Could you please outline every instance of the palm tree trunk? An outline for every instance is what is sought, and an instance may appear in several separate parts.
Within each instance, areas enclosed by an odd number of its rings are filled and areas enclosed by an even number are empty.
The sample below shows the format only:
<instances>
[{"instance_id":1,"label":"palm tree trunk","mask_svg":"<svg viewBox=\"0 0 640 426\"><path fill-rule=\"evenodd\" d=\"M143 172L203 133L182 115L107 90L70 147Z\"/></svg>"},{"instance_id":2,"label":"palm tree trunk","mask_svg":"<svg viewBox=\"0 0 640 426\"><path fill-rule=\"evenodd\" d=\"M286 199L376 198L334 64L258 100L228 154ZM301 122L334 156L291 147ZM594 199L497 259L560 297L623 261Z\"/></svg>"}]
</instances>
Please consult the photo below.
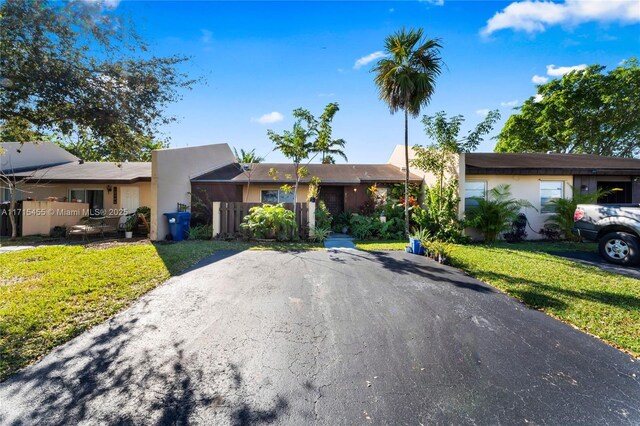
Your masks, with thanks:
<instances>
[{"instance_id":1,"label":"palm tree trunk","mask_svg":"<svg viewBox=\"0 0 640 426\"><path fill-rule=\"evenodd\" d=\"M405 109L405 159L405 231L407 238L410 232L409 227L409 157L408 148L409 150L408 141L408 111Z\"/></svg>"}]
</instances>

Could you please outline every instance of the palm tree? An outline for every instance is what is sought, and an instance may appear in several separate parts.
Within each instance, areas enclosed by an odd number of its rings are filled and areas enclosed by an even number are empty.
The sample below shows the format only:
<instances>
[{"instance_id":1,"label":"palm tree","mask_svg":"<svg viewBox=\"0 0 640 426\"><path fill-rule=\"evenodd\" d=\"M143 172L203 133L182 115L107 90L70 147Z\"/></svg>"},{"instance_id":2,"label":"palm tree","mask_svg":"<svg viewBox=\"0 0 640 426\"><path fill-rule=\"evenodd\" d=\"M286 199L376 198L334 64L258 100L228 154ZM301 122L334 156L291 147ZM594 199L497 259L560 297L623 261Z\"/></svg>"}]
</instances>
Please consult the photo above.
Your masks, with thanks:
<instances>
[{"instance_id":1,"label":"palm tree","mask_svg":"<svg viewBox=\"0 0 640 426\"><path fill-rule=\"evenodd\" d=\"M377 62L372 71L376 73L374 80L379 90L379 97L388 104L392 115L402 109L405 114L405 201L409 198L408 116L417 117L422 107L427 106L434 92L436 78L441 72L442 60L439 55L442 47L439 39L423 39L423 32L422 28L406 31L404 28L385 39L385 48L386 56ZM405 230L408 236L409 230L409 205L405 202Z\"/></svg>"},{"instance_id":2,"label":"palm tree","mask_svg":"<svg viewBox=\"0 0 640 426\"><path fill-rule=\"evenodd\" d=\"M329 144L321 151L322 155L322 164L335 164L335 156L339 156L348 162L348 158L342 149L346 146L346 141L343 139L337 139L329 142Z\"/></svg>"},{"instance_id":3,"label":"palm tree","mask_svg":"<svg viewBox=\"0 0 640 426\"><path fill-rule=\"evenodd\" d=\"M511 195L511 188L509 184L500 184L490 190L487 199L480 197L476 198L477 205L467 213L470 225L479 230L484 236L484 241L489 244L494 243L501 233L510 227L512 223L517 217L522 208L531 208L536 210L534 206L528 201L523 199L514 199Z\"/></svg>"},{"instance_id":4,"label":"palm tree","mask_svg":"<svg viewBox=\"0 0 640 426\"><path fill-rule=\"evenodd\" d=\"M255 148L250 151L245 151L244 149L240 149L240 153L235 149L237 148L233 148L234 155L236 158L237 162L251 164L260 163L264 161L264 157L258 156L255 152Z\"/></svg>"}]
</instances>

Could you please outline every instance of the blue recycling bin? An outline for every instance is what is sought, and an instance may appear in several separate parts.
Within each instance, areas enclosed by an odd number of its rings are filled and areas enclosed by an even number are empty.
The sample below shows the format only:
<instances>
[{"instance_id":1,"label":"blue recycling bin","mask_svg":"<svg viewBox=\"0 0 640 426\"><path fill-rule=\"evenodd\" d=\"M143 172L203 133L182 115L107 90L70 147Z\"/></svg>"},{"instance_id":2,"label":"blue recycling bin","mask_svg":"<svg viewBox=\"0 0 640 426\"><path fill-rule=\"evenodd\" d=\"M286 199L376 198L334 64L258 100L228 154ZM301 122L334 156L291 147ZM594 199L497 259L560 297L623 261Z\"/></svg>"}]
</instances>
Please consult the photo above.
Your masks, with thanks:
<instances>
[{"instance_id":1,"label":"blue recycling bin","mask_svg":"<svg viewBox=\"0 0 640 426\"><path fill-rule=\"evenodd\" d=\"M169 224L169 228L171 236L174 241L181 241L188 238L188 234L190 226L191 213L187 212L173 212L169 213L164 213L164 215L167 219Z\"/></svg>"},{"instance_id":2,"label":"blue recycling bin","mask_svg":"<svg viewBox=\"0 0 640 426\"><path fill-rule=\"evenodd\" d=\"M411 252L415 254L424 255L425 253L425 249L422 245L419 239L411 238L410 239L410 244Z\"/></svg>"}]
</instances>

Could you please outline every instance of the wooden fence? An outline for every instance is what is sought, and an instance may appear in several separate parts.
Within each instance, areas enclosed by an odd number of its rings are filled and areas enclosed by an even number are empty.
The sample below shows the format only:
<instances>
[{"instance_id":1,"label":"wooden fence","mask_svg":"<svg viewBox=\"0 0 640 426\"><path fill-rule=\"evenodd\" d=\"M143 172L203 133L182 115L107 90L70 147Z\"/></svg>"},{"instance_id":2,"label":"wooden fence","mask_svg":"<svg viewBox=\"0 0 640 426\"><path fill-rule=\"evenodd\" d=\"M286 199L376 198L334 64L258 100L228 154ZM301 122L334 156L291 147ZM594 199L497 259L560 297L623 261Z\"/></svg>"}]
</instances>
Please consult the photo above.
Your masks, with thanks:
<instances>
[{"instance_id":1,"label":"wooden fence","mask_svg":"<svg viewBox=\"0 0 640 426\"><path fill-rule=\"evenodd\" d=\"M243 221L244 217L249 214L249 210L255 206L261 206L262 203L224 202L213 202L213 212L214 234L217 230L217 236L225 237L230 236L235 236L244 233L240 225ZM298 232L301 237L306 237L308 230L308 226L309 208L307 203L297 203L296 221L298 225ZM293 203L285 203L284 207L293 211ZM219 205L219 218L217 218L216 211ZM216 227L216 220L219 220L219 228Z\"/></svg>"}]
</instances>

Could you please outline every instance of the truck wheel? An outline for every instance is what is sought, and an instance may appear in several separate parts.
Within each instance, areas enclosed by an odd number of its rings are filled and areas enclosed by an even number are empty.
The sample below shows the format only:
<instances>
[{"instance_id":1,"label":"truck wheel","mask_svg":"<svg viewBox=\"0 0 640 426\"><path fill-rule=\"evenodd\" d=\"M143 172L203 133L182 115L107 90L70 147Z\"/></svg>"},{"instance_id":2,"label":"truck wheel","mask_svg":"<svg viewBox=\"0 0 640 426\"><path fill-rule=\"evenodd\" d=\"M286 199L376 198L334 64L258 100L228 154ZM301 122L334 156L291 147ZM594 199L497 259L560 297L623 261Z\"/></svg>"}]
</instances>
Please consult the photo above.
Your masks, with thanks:
<instances>
[{"instance_id":1,"label":"truck wheel","mask_svg":"<svg viewBox=\"0 0 640 426\"><path fill-rule=\"evenodd\" d=\"M621 265L636 265L640 263L640 241L636 236L623 232L611 232L599 239L599 250L602 257L609 262Z\"/></svg>"}]
</instances>

